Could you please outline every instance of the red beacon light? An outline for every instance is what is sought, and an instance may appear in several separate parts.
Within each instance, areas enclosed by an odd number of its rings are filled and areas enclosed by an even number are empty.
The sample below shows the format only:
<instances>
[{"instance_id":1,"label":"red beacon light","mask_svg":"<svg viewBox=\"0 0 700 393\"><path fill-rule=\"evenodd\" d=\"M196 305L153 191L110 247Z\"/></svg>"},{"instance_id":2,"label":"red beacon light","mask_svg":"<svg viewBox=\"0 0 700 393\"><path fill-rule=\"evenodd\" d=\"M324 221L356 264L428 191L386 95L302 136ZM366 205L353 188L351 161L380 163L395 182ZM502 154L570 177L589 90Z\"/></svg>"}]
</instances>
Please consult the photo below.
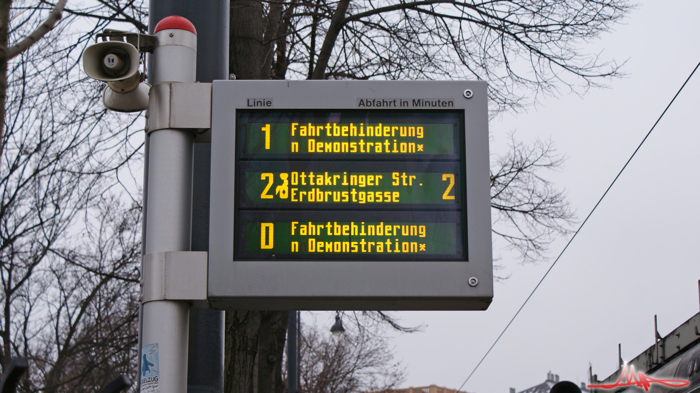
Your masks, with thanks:
<instances>
[{"instance_id":1,"label":"red beacon light","mask_svg":"<svg viewBox=\"0 0 700 393\"><path fill-rule=\"evenodd\" d=\"M190 32L196 35L197 34L195 26L187 19L183 17L175 15L167 17L163 19L157 24L155 28L154 33L164 30L169 29L174 29L185 30Z\"/></svg>"}]
</instances>

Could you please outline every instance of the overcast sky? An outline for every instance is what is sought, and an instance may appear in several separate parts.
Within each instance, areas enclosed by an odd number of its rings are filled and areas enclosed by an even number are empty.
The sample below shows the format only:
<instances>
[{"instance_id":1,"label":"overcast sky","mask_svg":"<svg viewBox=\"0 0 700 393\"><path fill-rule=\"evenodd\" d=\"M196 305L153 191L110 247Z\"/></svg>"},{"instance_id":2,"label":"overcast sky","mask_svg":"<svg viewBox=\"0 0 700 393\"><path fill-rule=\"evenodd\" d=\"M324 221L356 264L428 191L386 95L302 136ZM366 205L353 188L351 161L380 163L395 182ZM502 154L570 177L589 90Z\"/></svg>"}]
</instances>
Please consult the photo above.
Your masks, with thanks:
<instances>
[{"instance_id":1,"label":"overcast sky","mask_svg":"<svg viewBox=\"0 0 700 393\"><path fill-rule=\"evenodd\" d=\"M656 313L662 337L699 311L698 280L700 276L700 131L700 74L699 70L585 227L511 327L463 389L475 393L507 393L510 386L520 391L543 382L549 370L574 383L586 382L589 362L601 380L617 370L617 345L621 342L623 359L630 360L654 343L653 318ZM515 130L517 138L527 143L537 138L553 140L559 152L568 157L563 169L547 177L565 191L580 220L585 218L700 59L700 0L645 0L612 32L587 47L592 54L600 52L603 58L627 62L623 69L627 77L609 82L607 89L592 90L582 98L562 90L560 97L545 99L526 113L502 115L490 123L493 156L507 152L508 133ZM407 326L424 325L423 333L397 335L394 341L397 357L407 369L406 387L435 384L452 388L460 387L563 248L567 239L562 238L551 246L550 260L521 266L516 256L496 246L493 253L506 268L498 273L511 278L495 285L495 297L487 312L403 312L394 314ZM326 313L328 327L332 324L333 313Z\"/></svg>"},{"instance_id":2,"label":"overcast sky","mask_svg":"<svg viewBox=\"0 0 700 393\"><path fill-rule=\"evenodd\" d=\"M628 361L654 343L653 318L657 313L661 335L665 335L699 311L698 280L700 276L700 153L700 75L698 71L608 196L518 318L464 388L474 393L507 393L510 386L522 390L544 381L548 370L574 382L585 382L589 363L602 380L617 369L617 344L622 343L622 357ZM582 98L563 91L560 97L546 100L525 114L507 115L490 122L493 137L492 154L505 152L508 132L514 130L520 140L551 139L568 159L562 170L548 177L565 190L580 220L584 219L700 59L700 0L642 1L621 26L600 41L591 43L590 50L620 61L628 60L623 70L629 76L610 82L607 89L592 90ZM512 278L495 285L495 297L489 309L483 312L396 312L405 324L426 324L424 332L399 336L395 342L397 354L407 368L408 378L404 386L439 385L456 388L461 385L543 275L565 243L565 238L552 245L549 261L523 266L505 250L493 249Z\"/></svg>"},{"instance_id":3,"label":"overcast sky","mask_svg":"<svg viewBox=\"0 0 700 393\"><path fill-rule=\"evenodd\" d=\"M654 343L653 318L657 313L660 335L665 335L699 311L698 280L700 276L700 130L700 74L699 70L628 168L515 322L463 389L475 393L507 393L510 386L520 391L543 382L549 370L574 383L586 382L589 362L602 380L617 369L617 345L621 342L623 359L630 360ZM493 155L506 153L509 132L514 130L519 140L550 139L568 159L561 170L547 177L565 191L580 220L584 219L700 59L700 0L645 0L614 31L588 46L589 51L627 63L623 69L627 77L609 82L608 89L592 90L582 98L562 90L560 97L547 99L525 113L501 116L490 123ZM567 242L562 238L551 246L550 260L521 266L515 255L496 247L493 253L506 268L498 274L511 276L508 280L495 284L495 297L487 312L395 312L405 325L425 325L424 332L397 336L394 341L397 357L405 365L408 377L404 386L440 385L458 389L489 348ZM327 313L329 327L334 314Z\"/></svg>"}]
</instances>

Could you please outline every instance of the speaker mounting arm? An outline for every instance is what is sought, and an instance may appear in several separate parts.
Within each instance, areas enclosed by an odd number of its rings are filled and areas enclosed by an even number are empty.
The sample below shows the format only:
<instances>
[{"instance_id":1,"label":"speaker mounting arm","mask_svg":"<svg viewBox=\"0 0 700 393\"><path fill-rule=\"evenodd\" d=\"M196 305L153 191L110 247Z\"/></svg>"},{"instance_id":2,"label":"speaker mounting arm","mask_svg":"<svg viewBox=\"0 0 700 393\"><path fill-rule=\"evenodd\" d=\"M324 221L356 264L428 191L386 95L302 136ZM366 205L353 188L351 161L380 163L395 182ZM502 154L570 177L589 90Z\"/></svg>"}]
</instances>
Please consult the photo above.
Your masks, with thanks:
<instances>
[{"instance_id":1,"label":"speaker mounting arm","mask_svg":"<svg viewBox=\"0 0 700 393\"><path fill-rule=\"evenodd\" d=\"M142 53L146 52L151 53L154 51L157 41L155 35L144 34L110 29L105 29L103 32L96 35L94 40L98 43L100 39L103 41L121 41L126 42L134 46Z\"/></svg>"}]
</instances>

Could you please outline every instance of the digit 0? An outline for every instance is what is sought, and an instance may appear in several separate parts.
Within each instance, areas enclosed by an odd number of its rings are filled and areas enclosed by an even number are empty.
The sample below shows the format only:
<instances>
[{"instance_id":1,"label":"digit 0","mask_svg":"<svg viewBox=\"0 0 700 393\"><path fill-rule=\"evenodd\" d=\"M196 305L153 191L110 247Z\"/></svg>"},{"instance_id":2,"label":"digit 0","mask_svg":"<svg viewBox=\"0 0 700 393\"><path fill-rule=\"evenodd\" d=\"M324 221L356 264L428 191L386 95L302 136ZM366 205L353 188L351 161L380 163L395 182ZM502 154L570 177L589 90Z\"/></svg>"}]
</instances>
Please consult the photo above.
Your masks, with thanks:
<instances>
[{"instance_id":1,"label":"digit 0","mask_svg":"<svg viewBox=\"0 0 700 393\"><path fill-rule=\"evenodd\" d=\"M261 223L261 242L260 249L273 249L274 245L274 223Z\"/></svg>"}]
</instances>

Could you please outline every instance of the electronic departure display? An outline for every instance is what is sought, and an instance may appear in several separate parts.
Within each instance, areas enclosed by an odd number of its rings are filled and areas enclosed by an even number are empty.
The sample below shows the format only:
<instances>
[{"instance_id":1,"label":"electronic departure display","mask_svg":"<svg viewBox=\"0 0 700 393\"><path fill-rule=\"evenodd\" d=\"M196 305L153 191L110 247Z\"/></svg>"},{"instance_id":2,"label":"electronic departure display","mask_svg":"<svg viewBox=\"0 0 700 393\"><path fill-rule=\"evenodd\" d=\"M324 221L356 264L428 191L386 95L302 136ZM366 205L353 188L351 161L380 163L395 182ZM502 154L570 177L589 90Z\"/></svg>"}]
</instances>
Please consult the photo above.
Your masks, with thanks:
<instances>
[{"instance_id":1,"label":"electronic departure display","mask_svg":"<svg viewBox=\"0 0 700 393\"><path fill-rule=\"evenodd\" d=\"M289 260L302 259L347 260L369 257L380 260L466 260L465 192L464 129L463 110L376 110L241 110L237 111L236 216L235 258L248 260L261 259Z\"/></svg>"},{"instance_id":2,"label":"electronic departure display","mask_svg":"<svg viewBox=\"0 0 700 393\"><path fill-rule=\"evenodd\" d=\"M488 84L483 81L343 81L234 80L212 82L210 209L208 264L208 297L211 308L247 310L486 310L493 296L493 276L489 179ZM207 146L195 145L195 154L206 154Z\"/></svg>"}]
</instances>

